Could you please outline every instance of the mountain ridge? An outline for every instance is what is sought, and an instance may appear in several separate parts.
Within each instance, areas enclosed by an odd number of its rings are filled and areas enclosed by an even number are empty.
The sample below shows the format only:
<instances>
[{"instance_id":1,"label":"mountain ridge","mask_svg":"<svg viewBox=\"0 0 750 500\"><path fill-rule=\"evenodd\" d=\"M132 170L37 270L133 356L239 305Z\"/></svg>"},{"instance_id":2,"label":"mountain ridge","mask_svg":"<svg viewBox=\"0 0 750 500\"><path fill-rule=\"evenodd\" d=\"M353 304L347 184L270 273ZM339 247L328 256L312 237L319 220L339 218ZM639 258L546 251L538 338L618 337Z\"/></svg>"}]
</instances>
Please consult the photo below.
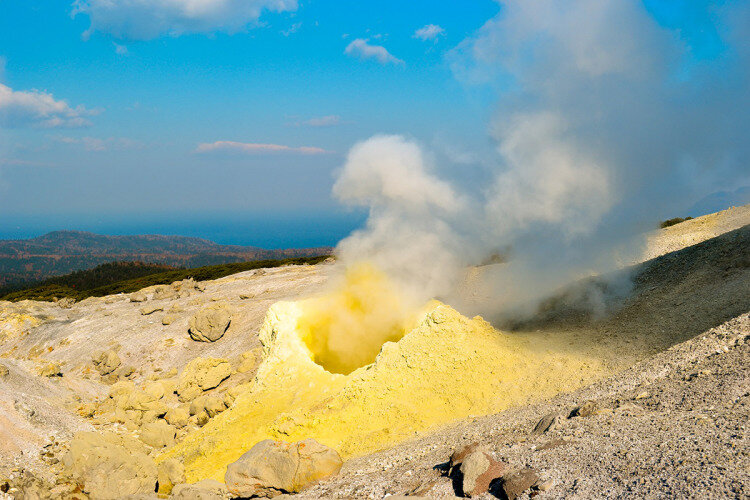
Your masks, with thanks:
<instances>
[{"instance_id":1,"label":"mountain ridge","mask_svg":"<svg viewBox=\"0 0 750 500\"><path fill-rule=\"evenodd\" d=\"M146 234L142 235L104 235L83 231L60 230L27 239L0 240L0 286L4 285L36 281L77 271L90 269L105 263L119 261L134 261L178 267L197 267L257 260L318 256L328 254L332 251L331 247L268 249L250 246L224 245L202 238L175 235Z\"/></svg>"}]
</instances>

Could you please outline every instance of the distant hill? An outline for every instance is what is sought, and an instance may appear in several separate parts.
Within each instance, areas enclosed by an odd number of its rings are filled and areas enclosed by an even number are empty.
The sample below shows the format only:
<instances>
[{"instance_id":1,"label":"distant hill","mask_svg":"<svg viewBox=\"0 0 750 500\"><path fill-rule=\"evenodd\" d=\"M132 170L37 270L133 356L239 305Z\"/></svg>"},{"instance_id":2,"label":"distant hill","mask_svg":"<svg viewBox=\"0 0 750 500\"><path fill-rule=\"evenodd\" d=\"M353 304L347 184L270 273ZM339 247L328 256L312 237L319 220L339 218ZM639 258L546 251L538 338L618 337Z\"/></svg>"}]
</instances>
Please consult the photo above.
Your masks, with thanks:
<instances>
[{"instance_id":1,"label":"distant hill","mask_svg":"<svg viewBox=\"0 0 750 500\"><path fill-rule=\"evenodd\" d=\"M231 263L187 269L177 269L162 265L146 264L138 262L118 262L103 264L89 270L75 272L70 274L47 279L41 282L0 287L0 300L18 301L27 299L31 300L48 301L64 298L71 298L77 300L120 293L130 293L153 285L168 284L189 278L199 281L211 280L254 269L279 267L286 265L318 264L329 257L327 254L321 256L266 260L258 260L247 262Z\"/></svg>"},{"instance_id":2,"label":"distant hill","mask_svg":"<svg viewBox=\"0 0 750 500\"><path fill-rule=\"evenodd\" d=\"M279 259L299 257L309 257L328 254L333 250L329 247L272 250L245 246L221 245L208 240L191 237L157 235L111 236L75 231L56 231L35 238L20 240L0 240L0 286L22 283L36 282L55 276L64 275L75 271L91 269L101 264L112 262L131 261L175 267L186 268L269 259Z\"/></svg>"}]
</instances>

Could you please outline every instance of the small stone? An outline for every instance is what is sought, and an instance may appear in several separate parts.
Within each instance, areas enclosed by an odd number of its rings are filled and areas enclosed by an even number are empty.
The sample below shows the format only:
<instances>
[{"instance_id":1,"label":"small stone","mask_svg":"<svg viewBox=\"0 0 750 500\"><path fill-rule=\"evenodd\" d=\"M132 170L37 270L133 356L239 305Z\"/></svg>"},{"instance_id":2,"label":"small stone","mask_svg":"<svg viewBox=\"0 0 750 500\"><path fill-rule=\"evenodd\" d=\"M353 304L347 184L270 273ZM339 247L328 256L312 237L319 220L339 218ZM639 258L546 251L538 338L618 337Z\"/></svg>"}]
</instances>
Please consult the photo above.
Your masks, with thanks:
<instances>
[{"instance_id":1,"label":"small stone","mask_svg":"<svg viewBox=\"0 0 750 500\"><path fill-rule=\"evenodd\" d=\"M163 311L163 307L159 306L149 305L150 306L145 306L140 309L141 316L142 315L150 315L156 312Z\"/></svg>"},{"instance_id":2,"label":"small stone","mask_svg":"<svg viewBox=\"0 0 750 500\"><path fill-rule=\"evenodd\" d=\"M0 364L0 379L3 379L9 376L10 372L7 366Z\"/></svg>"},{"instance_id":3,"label":"small stone","mask_svg":"<svg viewBox=\"0 0 750 500\"><path fill-rule=\"evenodd\" d=\"M157 494L166 496L171 493L175 485L180 484L185 482L185 470L183 464L174 458L170 458L157 465L157 475L158 487Z\"/></svg>"},{"instance_id":4,"label":"small stone","mask_svg":"<svg viewBox=\"0 0 750 500\"><path fill-rule=\"evenodd\" d=\"M495 496L509 500L514 500L528 490L538 482L538 477L535 471L529 467L515 472L503 475L499 483L496 487L498 491L492 491Z\"/></svg>"},{"instance_id":5,"label":"small stone","mask_svg":"<svg viewBox=\"0 0 750 500\"><path fill-rule=\"evenodd\" d=\"M196 415L196 421L197 425L201 427L205 425L209 422L210 418L205 410L200 412Z\"/></svg>"},{"instance_id":6,"label":"small stone","mask_svg":"<svg viewBox=\"0 0 750 500\"><path fill-rule=\"evenodd\" d=\"M491 455L480 449L477 449L464 458L460 467L460 471L462 474L462 490L465 495L471 497L476 496L488 491L491 482L495 479L501 476L505 468L503 463L493 459Z\"/></svg>"},{"instance_id":7,"label":"small stone","mask_svg":"<svg viewBox=\"0 0 750 500\"><path fill-rule=\"evenodd\" d=\"M48 363L40 368L38 372L39 376L52 378L53 377L62 377L62 373L60 365L56 363Z\"/></svg>"},{"instance_id":8,"label":"small stone","mask_svg":"<svg viewBox=\"0 0 750 500\"><path fill-rule=\"evenodd\" d=\"M572 410L568 418L581 417L586 417L595 414L597 409L597 404L593 401L588 401L580 406Z\"/></svg>"},{"instance_id":9,"label":"small stone","mask_svg":"<svg viewBox=\"0 0 750 500\"><path fill-rule=\"evenodd\" d=\"M171 425L177 428L181 428L185 427L188 423L189 417L190 416L188 410L184 408L170 408L167 412L163 418Z\"/></svg>"},{"instance_id":10,"label":"small stone","mask_svg":"<svg viewBox=\"0 0 750 500\"><path fill-rule=\"evenodd\" d=\"M209 417L211 418L219 413L223 412L226 408L223 399L216 396L208 396L205 400L204 404L204 408Z\"/></svg>"},{"instance_id":11,"label":"small stone","mask_svg":"<svg viewBox=\"0 0 750 500\"><path fill-rule=\"evenodd\" d=\"M554 480L550 479L547 480L539 483L536 487L539 491L545 492L551 490L555 485L555 484Z\"/></svg>"},{"instance_id":12,"label":"small stone","mask_svg":"<svg viewBox=\"0 0 750 500\"><path fill-rule=\"evenodd\" d=\"M532 431L532 435L537 435L545 433L549 431L557 422L558 414L554 413L551 413L541 418Z\"/></svg>"},{"instance_id":13,"label":"small stone","mask_svg":"<svg viewBox=\"0 0 750 500\"><path fill-rule=\"evenodd\" d=\"M146 302L148 299L147 295L143 292L142 291L138 291L131 294L130 294L129 298L130 302L137 303Z\"/></svg>"},{"instance_id":14,"label":"small stone","mask_svg":"<svg viewBox=\"0 0 750 500\"><path fill-rule=\"evenodd\" d=\"M92 358L92 361L96 369L100 374L102 376L108 375L114 371L121 365L121 361L118 355L115 351L111 349L100 353Z\"/></svg>"},{"instance_id":15,"label":"small stone","mask_svg":"<svg viewBox=\"0 0 750 500\"><path fill-rule=\"evenodd\" d=\"M166 314L162 319L162 325L167 326L172 324L177 318L175 315L171 314Z\"/></svg>"},{"instance_id":16,"label":"small stone","mask_svg":"<svg viewBox=\"0 0 750 500\"><path fill-rule=\"evenodd\" d=\"M453 452L450 457L448 464L450 473L452 474L453 468L460 466L465 457L477 450L480 446L478 442L473 442L458 449Z\"/></svg>"},{"instance_id":17,"label":"small stone","mask_svg":"<svg viewBox=\"0 0 750 500\"><path fill-rule=\"evenodd\" d=\"M645 399L650 397L650 393L648 391L644 391L640 393L634 398L637 400Z\"/></svg>"}]
</instances>

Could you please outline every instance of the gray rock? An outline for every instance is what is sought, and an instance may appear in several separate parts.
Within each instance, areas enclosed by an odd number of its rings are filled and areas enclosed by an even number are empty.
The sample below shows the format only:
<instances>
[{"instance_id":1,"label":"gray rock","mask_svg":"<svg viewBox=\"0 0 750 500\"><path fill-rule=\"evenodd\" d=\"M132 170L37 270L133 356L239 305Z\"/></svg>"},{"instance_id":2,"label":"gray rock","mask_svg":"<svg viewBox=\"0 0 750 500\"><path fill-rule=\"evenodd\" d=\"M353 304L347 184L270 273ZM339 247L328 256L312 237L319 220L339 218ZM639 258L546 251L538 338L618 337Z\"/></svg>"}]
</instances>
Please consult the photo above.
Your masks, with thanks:
<instances>
[{"instance_id":1,"label":"gray rock","mask_svg":"<svg viewBox=\"0 0 750 500\"><path fill-rule=\"evenodd\" d=\"M586 417L595 414L597 410L597 406L596 402L592 401L587 401L582 405L573 409L570 414L568 418L581 417Z\"/></svg>"},{"instance_id":2,"label":"gray rock","mask_svg":"<svg viewBox=\"0 0 750 500\"><path fill-rule=\"evenodd\" d=\"M556 423L559 414L551 413L541 418L532 431L532 434L537 435L545 433L551 429Z\"/></svg>"},{"instance_id":3,"label":"gray rock","mask_svg":"<svg viewBox=\"0 0 750 500\"><path fill-rule=\"evenodd\" d=\"M501 498L509 500L514 500L528 490L538 482L538 477L535 471L529 468L525 468L515 472L503 475L498 485L492 493Z\"/></svg>"}]
</instances>

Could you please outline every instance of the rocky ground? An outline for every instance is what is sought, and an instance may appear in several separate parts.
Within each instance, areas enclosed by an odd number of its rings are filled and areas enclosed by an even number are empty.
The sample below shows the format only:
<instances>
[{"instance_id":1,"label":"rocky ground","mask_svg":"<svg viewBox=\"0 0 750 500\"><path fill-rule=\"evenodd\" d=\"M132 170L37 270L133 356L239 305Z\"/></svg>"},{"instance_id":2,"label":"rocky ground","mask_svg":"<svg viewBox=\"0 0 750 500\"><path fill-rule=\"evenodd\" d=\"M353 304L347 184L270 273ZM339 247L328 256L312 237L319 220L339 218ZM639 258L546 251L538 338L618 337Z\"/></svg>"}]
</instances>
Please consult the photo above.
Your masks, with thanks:
<instances>
[{"instance_id":1,"label":"rocky ground","mask_svg":"<svg viewBox=\"0 0 750 500\"><path fill-rule=\"evenodd\" d=\"M416 436L385 451L347 460L339 473L298 495L307 498L381 498L388 496L452 497L462 492L461 474L447 471L449 456L464 445L476 443L502 473L479 498L506 497L512 474L519 485L534 474L536 478L521 491L542 498L653 497L747 498L750 494L750 444L747 427L750 415L750 205L681 223L650 235L646 261L627 270L635 285L626 298L614 298L609 315L594 318L578 305L576 291L551 303L544 314L516 327L512 334L535 344L551 341L596 356L612 366L630 367L585 387L540 402L458 422ZM200 429L233 404L235 397L253 378L261 357L258 333L269 305L281 300L294 300L321 291L336 267L327 263L316 266L296 266L247 272L210 282L181 282L123 296L88 299L79 303L0 303L0 491L14 498L85 498L75 478L96 469L91 457L109 457L117 474L130 474L123 491L90 494L99 478L88 478L90 498L119 498L160 477L161 496L184 480L181 464L157 459L164 450ZM178 485L172 492L173 498L220 498L230 496L222 485L204 484L201 489ZM548 430L532 431L545 416ZM569 416L579 406L579 416Z\"/></svg>"}]
</instances>

